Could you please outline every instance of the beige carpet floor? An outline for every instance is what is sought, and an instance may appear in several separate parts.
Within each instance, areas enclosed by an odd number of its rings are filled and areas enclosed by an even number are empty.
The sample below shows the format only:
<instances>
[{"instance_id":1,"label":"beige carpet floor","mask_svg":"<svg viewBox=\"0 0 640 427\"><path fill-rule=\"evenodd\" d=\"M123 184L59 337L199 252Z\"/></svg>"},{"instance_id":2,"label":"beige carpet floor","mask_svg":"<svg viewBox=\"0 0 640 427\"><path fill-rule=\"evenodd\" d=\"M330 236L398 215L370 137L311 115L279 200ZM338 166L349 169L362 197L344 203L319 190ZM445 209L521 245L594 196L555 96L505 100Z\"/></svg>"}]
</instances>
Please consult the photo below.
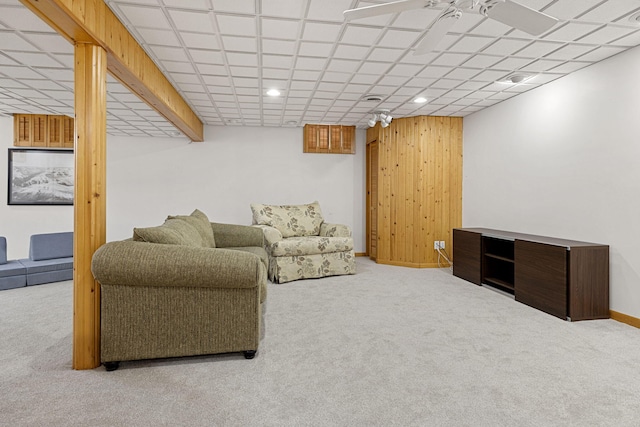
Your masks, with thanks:
<instances>
[{"instance_id":1,"label":"beige carpet floor","mask_svg":"<svg viewBox=\"0 0 640 427\"><path fill-rule=\"evenodd\" d=\"M63 282L0 292L0 426L488 426L640 426L640 330L612 320L566 322L516 302L511 298L453 277L448 269L414 269L380 265L359 257L356 275L269 285L264 337L255 360L246 360L239 354L122 363L116 372L71 370L72 316L72 282Z\"/></svg>"}]
</instances>

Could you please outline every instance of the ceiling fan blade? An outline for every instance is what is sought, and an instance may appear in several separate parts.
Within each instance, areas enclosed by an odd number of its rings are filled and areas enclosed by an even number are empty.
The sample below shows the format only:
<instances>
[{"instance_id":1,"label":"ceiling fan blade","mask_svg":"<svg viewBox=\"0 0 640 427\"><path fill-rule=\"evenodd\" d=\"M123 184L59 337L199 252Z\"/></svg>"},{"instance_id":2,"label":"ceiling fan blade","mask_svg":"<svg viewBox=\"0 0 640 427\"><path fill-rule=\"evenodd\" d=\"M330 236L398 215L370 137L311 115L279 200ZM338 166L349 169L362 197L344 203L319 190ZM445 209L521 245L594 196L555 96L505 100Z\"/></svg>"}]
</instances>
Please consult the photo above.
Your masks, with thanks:
<instances>
[{"instance_id":1,"label":"ceiling fan blade","mask_svg":"<svg viewBox=\"0 0 640 427\"><path fill-rule=\"evenodd\" d=\"M532 35L540 35L555 25L558 21L556 18L509 0L493 2L486 6L486 16L502 23L508 25Z\"/></svg>"},{"instance_id":2,"label":"ceiling fan blade","mask_svg":"<svg viewBox=\"0 0 640 427\"><path fill-rule=\"evenodd\" d=\"M449 30L463 13L458 9L449 9L439 17L437 19L431 26L426 34L414 51L414 55L422 55L433 51L441 41Z\"/></svg>"},{"instance_id":3,"label":"ceiling fan blade","mask_svg":"<svg viewBox=\"0 0 640 427\"><path fill-rule=\"evenodd\" d=\"M388 3L363 7L344 11L343 13L345 20L350 20L370 17L416 9L419 9L425 7L429 4L429 0L402 0Z\"/></svg>"}]
</instances>

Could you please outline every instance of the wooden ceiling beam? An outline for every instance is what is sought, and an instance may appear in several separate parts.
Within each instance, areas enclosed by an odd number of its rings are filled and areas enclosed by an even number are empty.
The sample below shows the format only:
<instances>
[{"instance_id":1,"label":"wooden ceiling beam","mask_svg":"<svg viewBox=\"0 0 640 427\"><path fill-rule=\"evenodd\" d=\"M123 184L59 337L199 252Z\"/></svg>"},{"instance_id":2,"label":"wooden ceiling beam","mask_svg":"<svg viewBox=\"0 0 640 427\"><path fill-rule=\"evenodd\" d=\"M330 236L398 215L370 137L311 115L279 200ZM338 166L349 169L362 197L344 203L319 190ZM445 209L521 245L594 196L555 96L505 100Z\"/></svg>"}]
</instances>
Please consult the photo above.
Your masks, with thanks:
<instances>
[{"instance_id":1,"label":"wooden ceiling beam","mask_svg":"<svg viewBox=\"0 0 640 427\"><path fill-rule=\"evenodd\" d=\"M107 6L103 0L19 0L27 7L72 43L91 43L103 47L107 53L107 71L116 78L193 141L200 142L204 140L203 131L203 124L186 102L111 10Z\"/></svg>"}]
</instances>

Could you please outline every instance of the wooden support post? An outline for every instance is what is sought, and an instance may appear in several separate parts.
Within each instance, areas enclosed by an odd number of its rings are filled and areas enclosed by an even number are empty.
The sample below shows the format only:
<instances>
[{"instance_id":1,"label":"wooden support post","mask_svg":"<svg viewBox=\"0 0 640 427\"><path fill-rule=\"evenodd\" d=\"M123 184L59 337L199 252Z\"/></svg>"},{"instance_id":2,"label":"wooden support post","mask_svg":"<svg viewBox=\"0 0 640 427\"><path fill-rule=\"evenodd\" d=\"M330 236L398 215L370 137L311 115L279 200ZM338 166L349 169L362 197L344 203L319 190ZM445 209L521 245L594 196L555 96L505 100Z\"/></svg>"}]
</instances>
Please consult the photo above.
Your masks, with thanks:
<instances>
[{"instance_id":1,"label":"wooden support post","mask_svg":"<svg viewBox=\"0 0 640 427\"><path fill-rule=\"evenodd\" d=\"M101 47L93 44L77 43L75 47L75 115L76 131L74 148L75 152L75 188L74 211L75 217L74 240L74 307L73 330L73 369L91 369L100 366L100 287L93 277L90 267L93 254L106 240L106 93L107 59L106 51Z\"/></svg>"}]
</instances>

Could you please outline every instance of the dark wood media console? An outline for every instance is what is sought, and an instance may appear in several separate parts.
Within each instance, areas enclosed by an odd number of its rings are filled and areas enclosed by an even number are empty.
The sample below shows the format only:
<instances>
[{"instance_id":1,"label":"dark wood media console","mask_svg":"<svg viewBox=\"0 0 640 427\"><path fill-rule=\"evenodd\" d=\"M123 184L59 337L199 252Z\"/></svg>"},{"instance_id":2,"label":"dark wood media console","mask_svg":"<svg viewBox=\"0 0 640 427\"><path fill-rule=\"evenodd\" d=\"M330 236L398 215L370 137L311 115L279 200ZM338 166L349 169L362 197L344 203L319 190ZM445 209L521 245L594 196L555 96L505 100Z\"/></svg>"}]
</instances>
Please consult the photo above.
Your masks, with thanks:
<instances>
[{"instance_id":1,"label":"dark wood media console","mask_svg":"<svg viewBox=\"0 0 640 427\"><path fill-rule=\"evenodd\" d=\"M481 228L462 228L453 230L453 274L478 285L486 284L512 293L518 301L558 317L572 321L581 320L609 318L609 246L605 245Z\"/></svg>"}]
</instances>

